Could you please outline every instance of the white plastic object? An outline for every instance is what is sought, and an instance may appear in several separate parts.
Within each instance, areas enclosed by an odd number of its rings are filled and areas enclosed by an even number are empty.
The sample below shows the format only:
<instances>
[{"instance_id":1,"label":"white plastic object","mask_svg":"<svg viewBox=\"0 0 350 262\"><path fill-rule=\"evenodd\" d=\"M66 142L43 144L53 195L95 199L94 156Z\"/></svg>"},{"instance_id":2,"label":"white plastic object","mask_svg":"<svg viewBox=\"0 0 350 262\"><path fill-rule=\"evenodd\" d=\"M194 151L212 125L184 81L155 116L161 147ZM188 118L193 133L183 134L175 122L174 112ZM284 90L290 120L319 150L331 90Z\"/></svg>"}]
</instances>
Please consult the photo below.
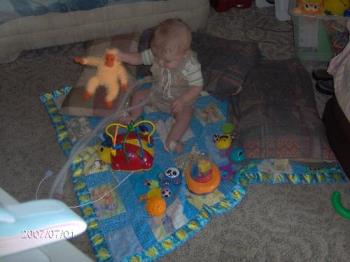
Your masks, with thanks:
<instances>
[{"instance_id":1,"label":"white plastic object","mask_svg":"<svg viewBox=\"0 0 350 262\"><path fill-rule=\"evenodd\" d=\"M275 6L275 15L278 20L282 21L286 21L291 19L289 13L289 0L275 0L275 4L274 5L265 0L256 0L256 6L259 8L274 6Z\"/></svg>"},{"instance_id":2,"label":"white plastic object","mask_svg":"<svg viewBox=\"0 0 350 262\"><path fill-rule=\"evenodd\" d=\"M15 218L8 212L4 209L0 207L0 223L11 223L15 222Z\"/></svg>"},{"instance_id":3,"label":"white plastic object","mask_svg":"<svg viewBox=\"0 0 350 262\"><path fill-rule=\"evenodd\" d=\"M291 19L289 13L289 0L275 0L275 15L278 20L282 21L286 21Z\"/></svg>"},{"instance_id":4,"label":"white plastic object","mask_svg":"<svg viewBox=\"0 0 350 262\"><path fill-rule=\"evenodd\" d=\"M25 203L9 205L1 207L0 210L5 214L9 215L14 219L4 222L0 222L0 257L5 256L37 247L62 240L74 237L82 233L86 230L87 226L86 222L62 202L57 200L39 200L35 201L30 201Z\"/></svg>"}]
</instances>

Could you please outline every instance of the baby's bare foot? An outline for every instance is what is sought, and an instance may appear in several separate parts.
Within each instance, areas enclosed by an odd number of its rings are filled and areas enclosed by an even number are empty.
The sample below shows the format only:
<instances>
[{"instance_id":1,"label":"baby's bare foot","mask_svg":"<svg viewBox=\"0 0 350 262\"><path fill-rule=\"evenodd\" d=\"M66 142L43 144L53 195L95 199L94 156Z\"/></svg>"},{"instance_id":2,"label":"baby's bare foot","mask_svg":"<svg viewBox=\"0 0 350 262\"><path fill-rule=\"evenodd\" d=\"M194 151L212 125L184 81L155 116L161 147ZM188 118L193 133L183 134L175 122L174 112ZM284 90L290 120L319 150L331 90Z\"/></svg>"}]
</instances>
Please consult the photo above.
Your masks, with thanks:
<instances>
[{"instance_id":1,"label":"baby's bare foot","mask_svg":"<svg viewBox=\"0 0 350 262\"><path fill-rule=\"evenodd\" d=\"M171 152L182 153L183 149L183 143L174 141L169 141L171 142L167 142L164 146L164 148L167 152Z\"/></svg>"}]
</instances>

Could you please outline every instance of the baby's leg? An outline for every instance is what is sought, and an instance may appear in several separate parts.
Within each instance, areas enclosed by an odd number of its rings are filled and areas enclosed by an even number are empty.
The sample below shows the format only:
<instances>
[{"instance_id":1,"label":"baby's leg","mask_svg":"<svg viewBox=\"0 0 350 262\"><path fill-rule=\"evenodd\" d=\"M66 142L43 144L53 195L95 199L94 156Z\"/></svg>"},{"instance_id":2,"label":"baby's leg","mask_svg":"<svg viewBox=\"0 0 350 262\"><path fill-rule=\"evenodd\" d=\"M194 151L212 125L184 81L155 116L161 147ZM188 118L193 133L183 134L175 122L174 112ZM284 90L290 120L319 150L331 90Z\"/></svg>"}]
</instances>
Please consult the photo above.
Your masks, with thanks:
<instances>
[{"instance_id":1,"label":"baby's leg","mask_svg":"<svg viewBox=\"0 0 350 262\"><path fill-rule=\"evenodd\" d=\"M137 107L133 109L132 108L131 112L124 116L120 119L120 122L124 124L128 124L132 121L138 118L142 113L145 105L139 106L137 106L141 104L139 103L142 103L147 99L149 95L151 90L147 89L143 89L145 90L140 90L136 91L132 97L131 102L131 107Z\"/></svg>"},{"instance_id":2,"label":"baby's leg","mask_svg":"<svg viewBox=\"0 0 350 262\"><path fill-rule=\"evenodd\" d=\"M140 90L136 91L132 98L131 105L132 106L138 106L132 110L130 114L133 119L135 119L139 117L142 113L145 106L145 104L141 106L139 106L138 105L145 102L145 101L149 96L151 90L149 89L143 89L145 90Z\"/></svg>"},{"instance_id":3,"label":"baby's leg","mask_svg":"<svg viewBox=\"0 0 350 262\"><path fill-rule=\"evenodd\" d=\"M167 151L168 150L174 150L178 153L181 153L183 149L183 146L180 141L189 126L192 116L193 112L193 108L190 106L186 106L181 113L178 113L174 115L175 118L175 122L172 127L167 137L165 146Z\"/></svg>"}]
</instances>

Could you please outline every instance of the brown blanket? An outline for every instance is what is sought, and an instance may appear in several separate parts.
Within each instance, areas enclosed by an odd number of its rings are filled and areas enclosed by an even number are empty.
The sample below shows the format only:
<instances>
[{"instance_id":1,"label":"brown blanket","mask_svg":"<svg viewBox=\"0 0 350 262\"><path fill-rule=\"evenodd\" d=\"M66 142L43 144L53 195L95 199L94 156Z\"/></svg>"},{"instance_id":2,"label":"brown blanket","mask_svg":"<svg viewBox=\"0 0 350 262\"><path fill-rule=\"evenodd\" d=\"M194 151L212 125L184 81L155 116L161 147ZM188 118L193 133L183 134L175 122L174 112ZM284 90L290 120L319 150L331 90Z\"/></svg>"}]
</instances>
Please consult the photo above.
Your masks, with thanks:
<instances>
[{"instance_id":1,"label":"brown blanket","mask_svg":"<svg viewBox=\"0 0 350 262\"><path fill-rule=\"evenodd\" d=\"M261 61L250 71L244 84L241 92L233 101L233 113L234 119L239 127L239 136L238 143L245 149L247 157L252 158L279 158L317 160L334 160L335 158L330 148L325 134L325 130L322 122L317 113L313 90L310 76L298 60L294 59L280 61Z\"/></svg>"}]
</instances>

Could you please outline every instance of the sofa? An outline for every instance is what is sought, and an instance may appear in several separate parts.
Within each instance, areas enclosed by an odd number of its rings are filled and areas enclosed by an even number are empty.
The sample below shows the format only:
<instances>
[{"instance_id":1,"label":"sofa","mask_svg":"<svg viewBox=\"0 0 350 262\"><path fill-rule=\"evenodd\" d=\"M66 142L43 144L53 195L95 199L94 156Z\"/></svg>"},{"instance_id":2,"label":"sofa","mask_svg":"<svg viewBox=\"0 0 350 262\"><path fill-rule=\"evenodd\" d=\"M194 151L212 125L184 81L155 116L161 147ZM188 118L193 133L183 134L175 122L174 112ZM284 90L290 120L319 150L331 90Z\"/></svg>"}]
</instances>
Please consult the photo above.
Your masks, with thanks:
<instances>
[{"instance_id":1,"label":"sofa","mask_svg":"<svg viewBox=\"0 0 350 262\"><path fill-rule=\"evenodd\" d=\"M208 0L103 0L93 0L89 1L67 0L63 1L55 0L46 1L51 5L41 6L37 5L44 5L32 0L24 0L22 3L10 0L5 0L0 7L0 63L5 63L15 60L21 51L90 40L135 31L140 31L155 25L162 20L172 17L181 18L190 25L193 30L197 30L201 28L205 27L210 8ZM34 12L26 11L30 5L35 6L30 10ZM79 9L78 3L83 3L83 7ZM27 4L21 6L24 1ZM63 2L67 4L62 7Z\"/></svg>"}]
</instances>

